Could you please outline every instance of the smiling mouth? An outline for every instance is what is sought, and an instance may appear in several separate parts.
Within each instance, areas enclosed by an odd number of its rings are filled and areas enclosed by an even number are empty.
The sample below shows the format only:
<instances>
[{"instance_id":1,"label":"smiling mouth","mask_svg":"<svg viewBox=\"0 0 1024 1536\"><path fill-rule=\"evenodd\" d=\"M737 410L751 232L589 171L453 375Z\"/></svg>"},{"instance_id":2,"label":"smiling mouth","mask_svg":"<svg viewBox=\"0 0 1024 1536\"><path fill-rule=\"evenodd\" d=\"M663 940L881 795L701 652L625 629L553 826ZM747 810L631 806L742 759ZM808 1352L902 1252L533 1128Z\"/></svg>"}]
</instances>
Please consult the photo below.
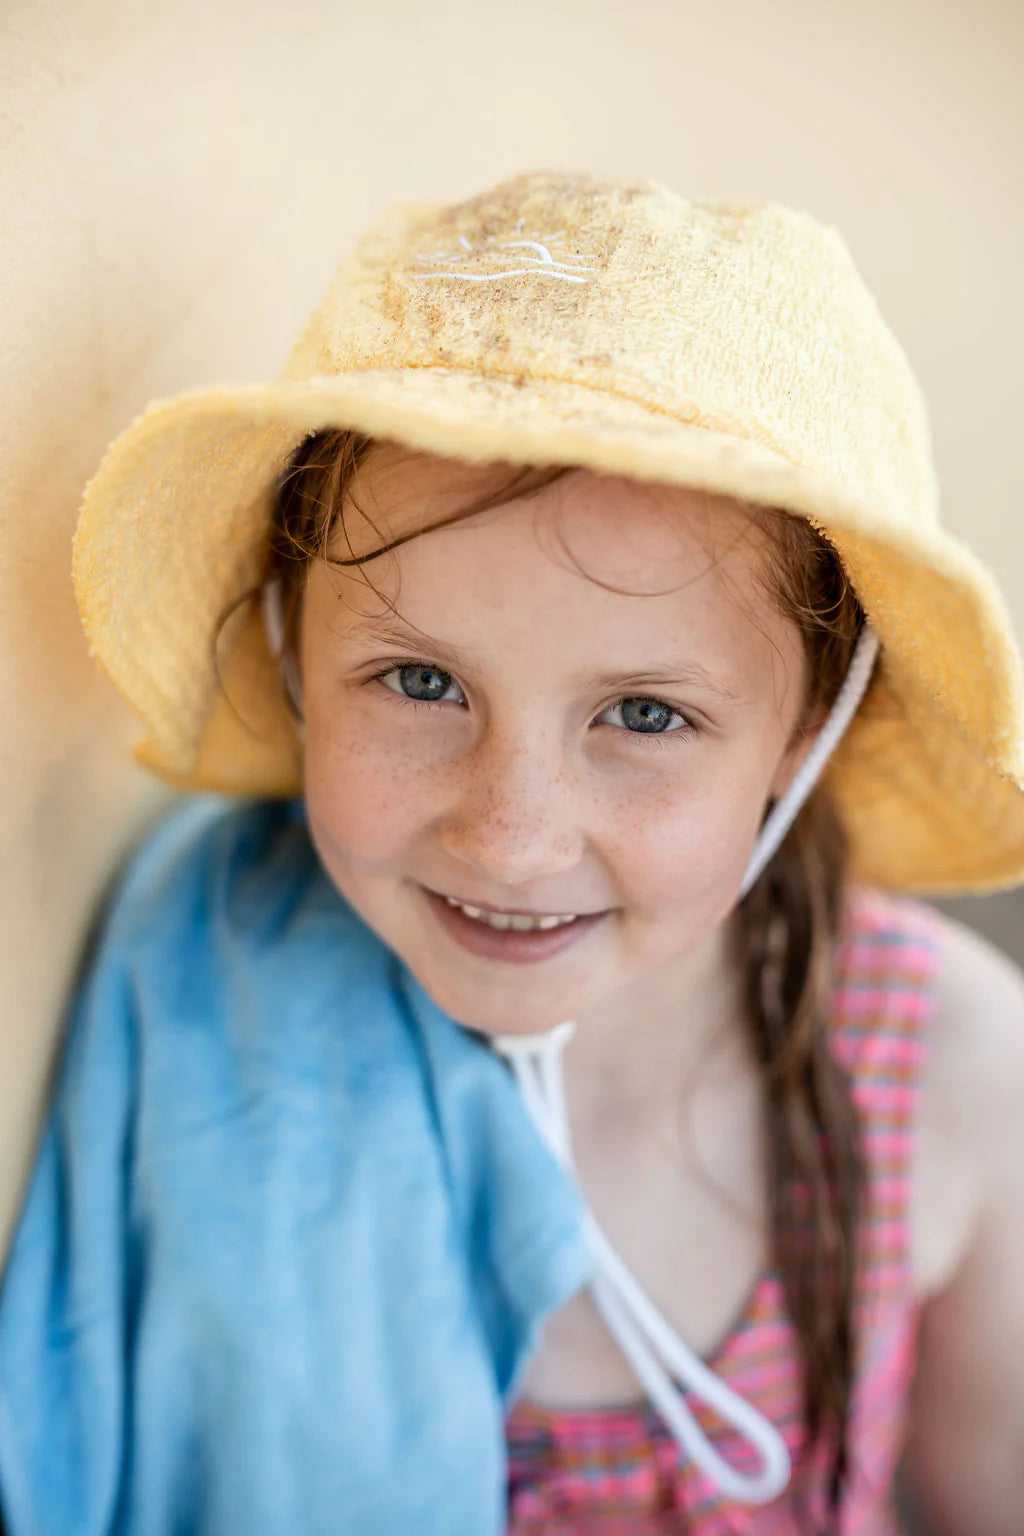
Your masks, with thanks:
<instances>
[{"instance_id":1,"label":"smiling mouth","mask_svg":"<svg viewBox=\"0 0 1024 1536\"><path fill-rule=\"evenodd\" d=\"M471 919L491 928L501 931L512 930L519 932L544 931L565 926L576 921L580 914L534 914L510 912L480 907L459 901L450 896L437 893L451 907L461 912Z\"/></svg>"},{"instance_id":2,"label":"smiling mouth","mask_svg":"<svg viewBox=\"0 0 1024 1536\"><path fill-rule=\"evenodd\" d=\"M484 960L513 963L534 962L552 957L573 946L608 918L612 911L567 913L514 912L479 906L436 891L426 886L419 886L447 934L463 949Z\"/></svg>"}]
</instances>

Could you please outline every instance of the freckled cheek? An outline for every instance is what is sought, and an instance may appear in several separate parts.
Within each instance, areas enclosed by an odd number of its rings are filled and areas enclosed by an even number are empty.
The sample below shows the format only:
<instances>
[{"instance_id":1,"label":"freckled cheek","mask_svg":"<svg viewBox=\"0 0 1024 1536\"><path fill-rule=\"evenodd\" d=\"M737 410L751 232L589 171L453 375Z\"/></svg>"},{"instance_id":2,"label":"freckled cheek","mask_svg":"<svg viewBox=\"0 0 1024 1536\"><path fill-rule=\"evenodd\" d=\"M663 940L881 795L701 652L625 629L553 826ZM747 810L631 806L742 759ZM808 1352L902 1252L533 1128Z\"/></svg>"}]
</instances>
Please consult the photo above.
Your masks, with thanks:
<instances>
[{"instance_id":1,"label":"freckled cheek","mask_svg":"<svg viewBox=\"0 0 1024 1536\"><path fill-rule=\"evenodd\" d=\"M350 726L320 729L314 717L308 720L305 753L305 796L310 815L328 836L337 856L352 864L381 865L401 852L434 820L441 775L410 742L376 740Z\"/></svg>"},{"instance_id":2,"label":"freckled cheek","mask_svg":"<svg viewBox=\"0 0 1024 1536\"><path fill-rule=\"evenodd\" d=\"M641 920L656 922L673 914L711 912L718 918L731 904L744 871L757 824L757 810L750 798L724 780L651 785L646 793L635 798L606 823L605 857L613 869L625 902Z\"/></svg>"}]
</instances>

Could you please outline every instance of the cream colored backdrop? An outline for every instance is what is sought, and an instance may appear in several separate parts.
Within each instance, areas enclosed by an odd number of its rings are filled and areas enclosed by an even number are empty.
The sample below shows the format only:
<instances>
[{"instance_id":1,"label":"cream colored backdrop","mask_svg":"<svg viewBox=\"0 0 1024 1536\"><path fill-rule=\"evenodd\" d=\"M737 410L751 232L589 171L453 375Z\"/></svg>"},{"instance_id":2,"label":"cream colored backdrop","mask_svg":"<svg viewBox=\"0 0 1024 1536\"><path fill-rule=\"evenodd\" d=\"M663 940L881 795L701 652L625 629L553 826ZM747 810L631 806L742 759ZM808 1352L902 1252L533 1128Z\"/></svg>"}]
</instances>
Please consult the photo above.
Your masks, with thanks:
<instances>
[{"instance_id":1,"label":"cream colored backdrop","mask_svg":"<svg viewBox=\"0 0 1024 1536\"><path fill-rule=\"evenodd\" d=\"M920 373L932 407L948 520L1001 574L1020 628L1024 626L1024 478L1018 361L1024 344L1024 213L1020 199L1024 9L1019 0L443 0L175 0L6 0L0 16L0 704L3 709L0 835L0 1239L15 1199L38 1118L63 998L99 893L129 842L161 807L161 793L125 760L133 724L84 654L69 587L69 541L80 490L107 442L150 398L214 380L246 381L272 372L350 239L394 198L463 196L515 170L567 166L662 179L682 190L790 202L838 225Z\"/></svg>"}]
</instances>

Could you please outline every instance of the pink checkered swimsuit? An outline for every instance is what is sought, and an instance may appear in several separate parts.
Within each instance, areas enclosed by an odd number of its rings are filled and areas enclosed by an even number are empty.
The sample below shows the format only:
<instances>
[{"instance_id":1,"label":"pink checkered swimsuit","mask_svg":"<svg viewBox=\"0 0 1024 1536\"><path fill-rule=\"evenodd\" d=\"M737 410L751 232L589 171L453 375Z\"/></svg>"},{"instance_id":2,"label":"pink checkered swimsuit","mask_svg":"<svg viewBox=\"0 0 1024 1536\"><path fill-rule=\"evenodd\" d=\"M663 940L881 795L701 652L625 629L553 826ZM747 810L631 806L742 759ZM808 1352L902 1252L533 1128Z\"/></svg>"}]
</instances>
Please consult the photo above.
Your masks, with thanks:
<instances>
[{"instance_id":1,"label":"pink checkered swimsuit","mask_svg":"<svg viewBox=\"0 0 1024 1536\"><path fill-rule=\"evenodd\" d=\"M903 1440L917 1320L909 1241L910 1168L924 1051L932 1012L940 920L933 908L864 887L849 888L840 936L830 1024L832 1048L851 1074L854 1100L860 1117L868 1179L857 1302L861 1362L855 1385L849 1443L853 1474L843 1511L842 1536L894 1536L898 1529L890 1488ZM771 1270L760 1275L733 1330L706 1363L774 1422L786 1439L794 1467L790 1488L768 1506L744 1507L720 1495L696 1466L682 1461L675 1442L655 1411L645 1407L591 1411L548 1411L521 1401L508 1416L510 1536L802 1536L796 1500L820 1514L827 1454L808 1455L802 1421L796 1336L786 1313L780 1277ZM756 1470L756 1453L699 1403L690 1402L700 1425L739 1470Z\"/></svg>"}]
</instances>

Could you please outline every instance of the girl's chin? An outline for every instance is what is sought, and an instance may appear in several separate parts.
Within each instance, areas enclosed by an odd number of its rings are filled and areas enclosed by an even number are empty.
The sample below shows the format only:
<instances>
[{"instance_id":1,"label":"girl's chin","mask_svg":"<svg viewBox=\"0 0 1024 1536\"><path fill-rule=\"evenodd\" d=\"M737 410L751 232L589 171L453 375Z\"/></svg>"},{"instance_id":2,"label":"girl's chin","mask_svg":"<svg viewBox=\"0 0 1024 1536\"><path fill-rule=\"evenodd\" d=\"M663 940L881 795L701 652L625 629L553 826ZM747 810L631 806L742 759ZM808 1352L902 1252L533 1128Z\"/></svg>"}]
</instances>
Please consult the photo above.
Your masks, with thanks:
<instances>
[{"instance_id":1,"label":"girl's chin","mask_svg":"<svg viewBox=\"0 0 1024 1536\"><path fill-rule=\"evenodd\" d=\"M507 998L491 999L481 997L479 990L456 986L437 985L436 978L421 978L421 984L441 1010L464 1027L490 1038L500 1036L522 1038L541 1037L572 1018L584 1005L582 997L575 1004L567 999L565 1007L553 1013L550 998L538 1003L536 1011L524 1006L526 999L518 1006Z\"/></svg>"},{"instance_id":2,"label":"girl's chin","mask_svg":"<svg viewBox=\"0 0 1024 1536\"><path fill-rule=\"evenodd\" d=\"M541 986L539 978L509 983L507 978L500 987L490 983L475 984L463 975L453 975L449 966L439 966L435 957L427 966L410 965L411 970L437 1007L455 1021L481 1035L526 1037L543 1035L576 1016L595 1001L593 983L556 989Z\"/></svg>"}]
</instances>

